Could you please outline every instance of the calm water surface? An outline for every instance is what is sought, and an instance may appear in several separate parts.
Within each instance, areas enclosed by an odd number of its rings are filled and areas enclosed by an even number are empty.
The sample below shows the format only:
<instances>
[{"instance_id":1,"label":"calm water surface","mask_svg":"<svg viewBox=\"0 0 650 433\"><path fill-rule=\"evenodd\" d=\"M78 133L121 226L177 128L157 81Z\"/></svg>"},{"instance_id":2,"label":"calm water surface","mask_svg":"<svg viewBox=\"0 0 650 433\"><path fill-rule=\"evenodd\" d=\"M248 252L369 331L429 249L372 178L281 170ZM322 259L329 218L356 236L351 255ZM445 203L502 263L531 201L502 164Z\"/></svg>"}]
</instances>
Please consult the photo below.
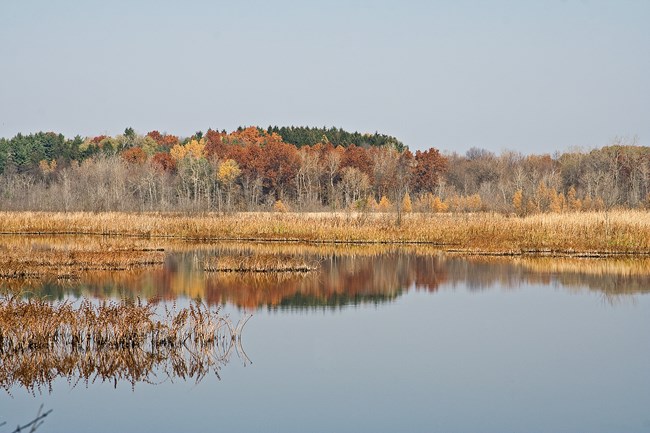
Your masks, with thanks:
<instances>
[{"instance_id":1,"label":"calm water surface","mask_svg":"<svg viewBox=\"0 0 650 433\"><path fill-rule=\"evenodd\" d=\"M302 275L247 275L203 273L200 265L207 255L273 252L275 247L236 248L232 246L204 247L170 253L162 269L123 274L100 273L72 283L48 283L31 287L33 291L59 299L84 297L101 298L142 297L183 304L193 297L223 308L235 320L251 311L253 315L244 330L242 342L248 359L235 353L219 371L198 381L160 375L152 383L120 381L71 382L62 377L33 394L18 383L0 396L0 419L11 425L31 419L41 403L53 411L39 431L128 431L151 432L179 431L400 432L649 432L650 426L650 275L646 262L563 259L478 259L454 257L411 249L348 250L305 248L292 252L320 263L320 271Z\"/></svg>"}]
</instances>

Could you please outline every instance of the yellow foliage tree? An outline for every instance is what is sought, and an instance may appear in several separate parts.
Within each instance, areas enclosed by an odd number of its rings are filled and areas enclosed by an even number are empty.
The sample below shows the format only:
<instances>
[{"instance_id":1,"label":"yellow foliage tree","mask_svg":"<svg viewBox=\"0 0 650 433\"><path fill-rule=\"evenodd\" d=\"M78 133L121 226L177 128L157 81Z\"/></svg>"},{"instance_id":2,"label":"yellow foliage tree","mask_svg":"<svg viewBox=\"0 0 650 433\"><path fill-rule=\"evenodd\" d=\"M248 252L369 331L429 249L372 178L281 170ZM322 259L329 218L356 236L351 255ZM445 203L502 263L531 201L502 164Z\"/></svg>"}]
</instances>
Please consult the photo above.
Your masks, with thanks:
<instances>
[{"instance_id":1,"label":"yellow foliage tree","mask_svg":"<svg viewBox=\"0 0 650 433\"><path fill-rule=\"evenodd\" d=\"M452 195L452 196L447 198L446 202L449 210L453 212L458 212L462 211L462 207L461 198L456 194ZM436 212L440 212L436 210L435 211L436 206L439 202L434 199L434 203L432 205L432 209Z\"/></svg>"},{"instance_id":2,"label":"yellow foliage tree","mask_svg":"<svg viewBox=\"0 0 650 433\"><path fill-rule=\"evenodd\" d=\"M226 187L226 204L228 211L231 206L231 199L232 195L233 185L235 181L240 175L241 171L236 161L231 159L227 159L220 164L216 176L218 181Z\"/></svg>"},{"instance_id":3,"label":"yellow foliage tree","mask_svg":"<svg viewBox=\"0 0 650 433\"><path fill-rule=\"evenodd\" d=\"M217 173L217 178L221 183L225 185L229 185L237 179L240 175L241 171L236 161L231 159L227 159L220 164Z\"/></svg>"},{"instance_id":4,"label":"yellow foliage tree","mask_svg":"<svg viewBox=\"0 0 650 433\"><path fill-rule=\"evenodd\" d=\"M515 192L513 196L512 203L516 213L521 215L523 212L523 193L521 189L520 189Z\"/></svg>"},{"instance_id":5,"label":"yellow foliage tree","mask_svg":"<svg viewBox=\"0 0 650 433\"><path fill-rule=\"evenodd\" d=\"M185 145L188 154L197 159L201 158L206 156L205 145L206 147L206 140L203 138L199 140L193 139Z\"/></svg>"},{"instance_id":6,"label":"yellow foliage tree","mask_svg":"<svg viewBox=\"0 0 650 433\"><path fill-rule=\"evenodd\" d=\"M367 203L366 205L368 210L373 211L379 210L378 209L378 204L376 200L373 195L369 195L367 199Z\"/></svg>"},{"instance_id":7,"label":"yellow foliage tree","mask_svg":"<svg viewBox=\"0 0 650 433\"><path fill-rule=\"evenodd\" d=\"M187 156L190 156L194 158L199 159L206 156L205 148L206 144L205 139L199 140L193 139L185 145L178 144L174 145L170 151L170 155L174 160L179 161L183 159Z\"/></svg>"},{"instance_id":8,"label":"yellow foliage tree","mask_svg":"<svg viewBox=\"0 0 650 433\"><path fill-rule=\"evenodd\" d=\"M386 196L382 196L378 205L379 210L382 212L387 212L391 209L392 205L390 201Z\"/></svg>"},{"instance_id":9,"label":"yellow foliage tree","mask_svg":"<svg viewBox=\"0 0 650 433\"><path fill-rule=\"evenodd\" d=\"M432 202L432 211L438 213L445 212L449 209L447 203L443 202L439 196L435 196Z\"/></svg>"},{"instance_id":10,"label":"yellow foliage tree","mask_svg":"<svg viewBox=\"0 0 650 433\"><path fill-rule=\"evenodd\" d=\"M574 211L580 211L582 207L582 202L578 199L577 199L575 187L571 186L567 193L567 199L569 210Z\"/></svg>"},{"instance_id":11,"label":"yellow foliage tree","mask_svg":"<svg viewBox=\"0 0 650 433\"><path fill-rule=\"evenodd\" d=\"M181 160L186 156L187 152L186 147L180 144L175 144L170 150L170 156L177 162Z\"/></svg>"},{"instance_id":12,"label":"yellow foliage tree","mask_svg":"<svg viewBox=\"0 0 650 433\"><path fill-rule=\"evenodd\" d=\"M550 200L549 201L549 210L554 213L560 213L562 210L562 205L560 197L555 190L550 190L549 195Z\"/></svg>"},{"instance_id":13,"label":"yellow foliage tree","mask_svg":"<svg viewBox=\"0 0 650 433\"><path fill-rule=\"evenodd\" d=\"M408 192L404 195L404 197L402 203L402 208L404 212L408 212L408 213L412 212L412 205L410 196Z\"/></svg>"}]
</instances>

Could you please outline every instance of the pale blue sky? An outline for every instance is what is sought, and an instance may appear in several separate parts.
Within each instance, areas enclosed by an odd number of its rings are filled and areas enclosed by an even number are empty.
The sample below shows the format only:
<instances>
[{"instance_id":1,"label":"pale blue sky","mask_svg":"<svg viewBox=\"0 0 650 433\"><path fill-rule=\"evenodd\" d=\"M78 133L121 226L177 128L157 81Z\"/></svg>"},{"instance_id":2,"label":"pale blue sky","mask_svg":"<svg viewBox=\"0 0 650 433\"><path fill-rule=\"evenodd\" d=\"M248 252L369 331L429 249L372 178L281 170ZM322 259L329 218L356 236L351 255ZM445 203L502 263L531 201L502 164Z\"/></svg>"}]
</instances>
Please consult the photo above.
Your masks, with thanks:
<instances>
[{"instance_id":1,"label":"pale blue sky","mask_svg":"<svg viewBox=\"0 0 650 433\"><path fill-rule=\"evenodd\" d=\"M639 137L639 144L650 145L650 1L299 1L184 1L0 0L0 136L44 130L83 135L116 134L131 126L141 133L156 129L184 136L210 127L231 130L240 125L286 125L337 126L362 132L378 131L397 136L413 150L431 147L462 152L475 145L498 152L507 149L538 153L569 149L574 146L595 147L609 144L614 137Z\"/></svg>"}]
</instances>

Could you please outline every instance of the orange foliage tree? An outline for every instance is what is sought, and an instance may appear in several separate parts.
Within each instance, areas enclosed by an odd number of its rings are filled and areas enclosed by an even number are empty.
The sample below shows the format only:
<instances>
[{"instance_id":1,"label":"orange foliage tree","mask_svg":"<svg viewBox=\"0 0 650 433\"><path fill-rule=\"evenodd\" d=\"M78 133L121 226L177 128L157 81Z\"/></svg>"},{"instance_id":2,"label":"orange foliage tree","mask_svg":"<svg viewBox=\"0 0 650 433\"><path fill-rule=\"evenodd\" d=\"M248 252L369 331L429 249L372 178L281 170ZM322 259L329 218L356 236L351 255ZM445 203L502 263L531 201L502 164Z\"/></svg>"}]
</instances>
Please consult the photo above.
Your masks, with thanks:
<instances>
[{"instance_id":1,"label":"orange foliage tree","mask_svg":"<svg viewBox=\"0 0 650 433\"><path fill-rule=\"evenodd\" d=\"M144 164L147 159L147 155L145 151L140 147L133 147L122 152L121 156L123 160L129 163L138 164Z\"/></svg>"}]
</instances>

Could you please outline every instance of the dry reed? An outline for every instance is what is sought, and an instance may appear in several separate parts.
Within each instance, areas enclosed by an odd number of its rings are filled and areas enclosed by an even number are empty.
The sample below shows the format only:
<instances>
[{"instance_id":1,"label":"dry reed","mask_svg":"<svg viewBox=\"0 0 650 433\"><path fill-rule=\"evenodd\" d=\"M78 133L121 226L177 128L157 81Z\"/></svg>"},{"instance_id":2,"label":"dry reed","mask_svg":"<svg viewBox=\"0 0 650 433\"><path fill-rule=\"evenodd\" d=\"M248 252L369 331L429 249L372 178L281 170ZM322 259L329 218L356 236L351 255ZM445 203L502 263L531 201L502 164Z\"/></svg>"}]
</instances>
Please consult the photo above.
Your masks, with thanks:
<instances>
[{"instance_id":1,"label":"dry reed","mask_svg":"<svg viewBox=\"0 0 650 433\"><path fill-rule=\"evenodd\" d=\"M251 255L227 255L213 256L206 259L204 265L204 271L211 272L309 272L318 269L318 263L314 261L309 261L297 256L285 254L255 254Z\"/></svg>"},{"instance_id":2,"label":"dry reed","mask_svg":"<svg viewBox=\"0 0 650 433\"><path fill-rule=\"evenodd\" d=\"M161 372L168 378L195 378L198 382L211 372L216 373L229 359L233 350L245 357L241 344L241 333L246 320L233 324L228 317L198 302L193 303L187 308L179 309L166 307L161 311L154 303L130 302L108 302L92 303L86 299L77 306L67 301L54 304L41 299L25 299L16 295L5 295L0 300L0 384L8 393L17 384L33 393L47 387L50 391L55 378L64 377L70 382L82 380L87 384L96 380L116 382L126 380L133 386L138 382L151 381Z\"/></svg>"},{"instance_id":3,"label":"dry reed","mask_svg":"<svg viewBox=\"0 0 650 433\"><path fill-rule=\"evenodd\" d=\"M585 253L603 255L619 253L630 254L650 254L650 212L638 210L617 210L606 212L548 214L534 215L522 218L498 214L479 213L473 214L405 214L401 224L396 224L395 217L389 214L339 213L300 214L296 213L272 213L206 214L193 215L166 213L73 213L5 212L0 214L0 233L41 234L84 234L210 240L302 241L324 243L420 243L438 245L447 250L499 252L509 254L536 253L562 254Z\"/></svg>"},{"instance_id":4,"label":"dry reed","mask_svg":"<svg viewBox=\"0 0 650 433\"><path fill-rule=\"evenodd\" d=\"M130 270L162 264L164 260L164 252L156 250L145 249L141 250L85 250L83 243L70 249L62 250L54 248L35 248L25 245L8 247L0 244L0 279L40 279L45 278L68 279L77 279L81 273L96 271L119 271Z\"/></svg>"}]
</instances>

